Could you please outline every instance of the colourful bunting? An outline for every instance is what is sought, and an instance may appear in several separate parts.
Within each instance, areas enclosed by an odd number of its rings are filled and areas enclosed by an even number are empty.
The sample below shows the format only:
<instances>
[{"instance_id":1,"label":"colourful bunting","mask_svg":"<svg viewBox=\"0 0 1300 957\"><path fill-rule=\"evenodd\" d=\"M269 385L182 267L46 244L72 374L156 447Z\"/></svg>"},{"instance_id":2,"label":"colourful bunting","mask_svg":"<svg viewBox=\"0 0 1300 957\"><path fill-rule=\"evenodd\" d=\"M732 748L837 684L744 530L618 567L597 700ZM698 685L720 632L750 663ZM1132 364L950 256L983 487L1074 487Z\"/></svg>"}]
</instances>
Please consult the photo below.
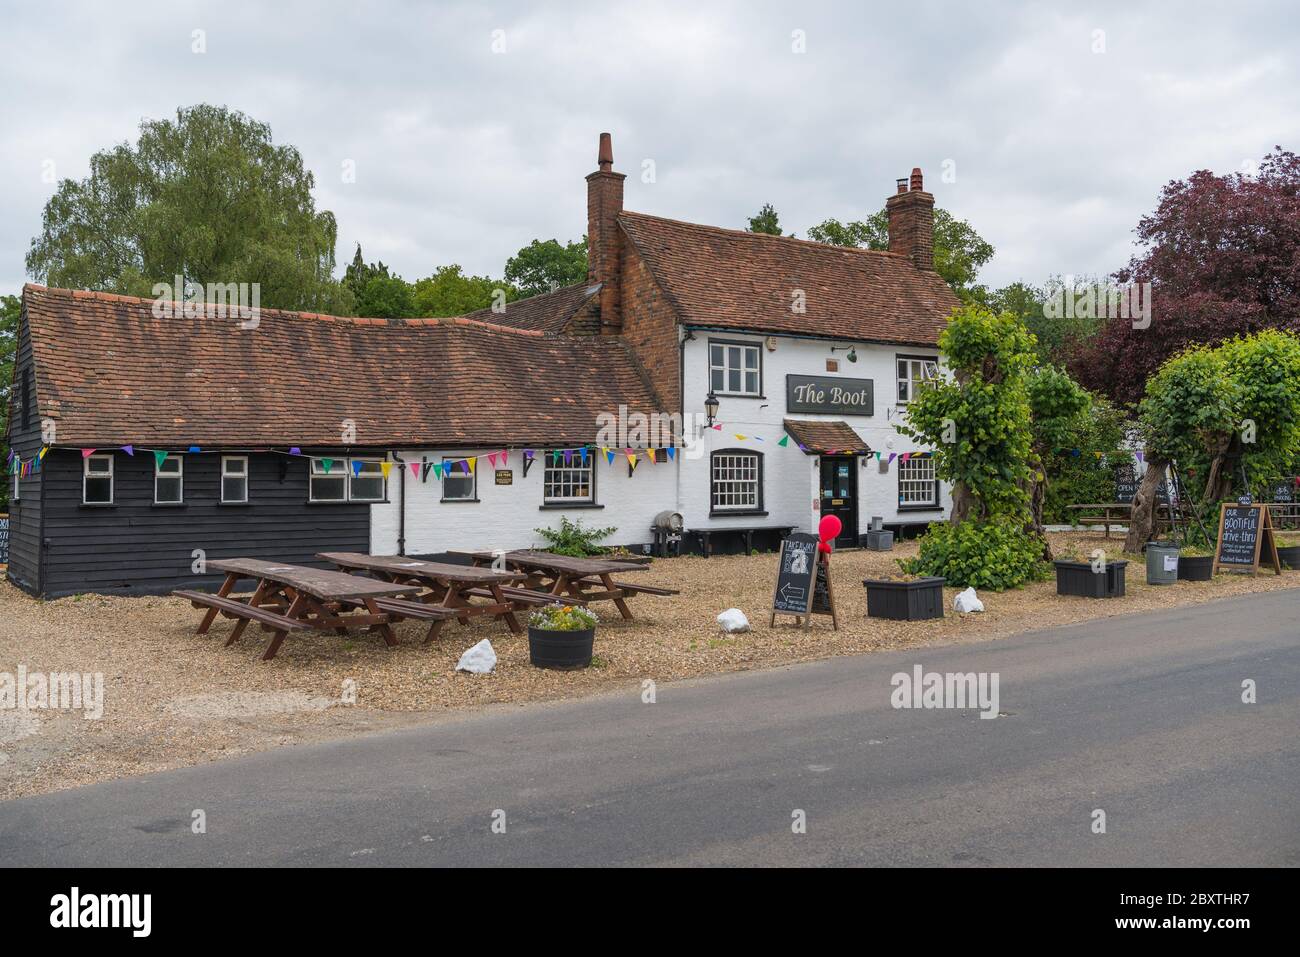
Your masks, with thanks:
<instances>
[{"instance_id":1,"label":"colourful bunting","mask_svg":"<svg viewBox=\"0 0 1300 957\"><path fill-rule=\"evenodd\" d=\"M188 452L197 454L201 452L201 448L197 445L193 445L188 448Z\"/></svg>"},{"instance_id":2,"label":"colourful bunting","mask_svg":"<svg viewBox=\"0 0 1300 957\"><path fill-rule=\"evenodd\" d=\"M155 450L154 453L156 468L160 469L169 454L165 451L159 450Z\"/></svg>"},{"instance_id":3,"label":"colourful bunting","mask_svg":"<svg viewBox=\"0 0 1300 957\"><path fill-rule=\"evenodd\" d=\"M351 460L350 464L354 477L360 477L363 467L363 463L359 460Z\"/></svg>"},{"instance_id":4,"label":"colourful bunting","mask_svg":"<svg viewBox=\"0 0 1300 957\"><path fill-rule=\"evenodd\" d=\"M413 478L419 478L420 463L413 461L409 463L408 462Z\"/></svg>"},{"instance_id":5,"label":"colourful bunting","mask_svg":"<svg viewBox=\"0 0 1300 957\"><path fill-rule=\"evenodd\" d=\"M300 447L291 447L288 454L297 456L302 454Z\"/></svg>"},{"instance_id":6,"label":"colourful bunting","mask_svg":"<svg viewBox=\"0 0 1300 957\"><path fill-rule=\"evenodd\" d=\"M381 465L381 472L384 479L388 479L392 467L392 463L388 461L384 461L380 463Z\"/></svg>"},{"instance_id":7,"label":"colourful bunting","mask_svg":"<svg viewBox=\"0 0 1300 957\"><path fill-rule=\"evenodd\" d=\"M444 465L440 463L433 463L433 470L437 479L441 480L443 476Z\"/></svg>"},{"instance_id":8,"label":"colourful bunting","mask_svg":"<svg viewBox=\"0 0 1300 957\"><path fill-rule=\"evenodd\" d=\"M129 456L133 457L134 453L134 446L129 444L122 446L122 450Z\"/></svg>"},{"instance_id":9,"label":"colourful bunting","mask_svg":"<svg viewBox=\"0 0 1300 957\"><path fill-rule=\"evenodd\" d=\"M320 461L325 474L329 474L335 461L331 458L322 458Z\"/></svg>"},{"instance_id":10,"label":"colourful bunting","mask_svg":"<svg viewBox=\"0 0 1300 957\"><path fill-rule=\"evenodd\" d=\"M666 449L669 460L675 460L675 448L671 446Z\"/></svg>"},{"instance_id":11,"label":"colourful bunting","mask_svg":"<svg viewBox=\"0 0 1300 957\"><path fill-rule=\"evenodd\" d=\"M613 464L615 457L615 452L610 449L606 447L602 447L602 450L606 456L608 464Z\"/></svg>"},{"instance_id":12,"label":"colourful bunting","mask_svg":"<svg viewBox=\"0 0 1300 957\"><path fill-rule=\"evenodd\" d=\"M83 448L81 452L83 459L88 458L97 451L96 449L90 448Z\"/></svg>"},{"instance_id":13,"label":"colourful bunting","mask_svg":"<svg viewBox=\"0 0 1300 957\"><path fill-rule=\"evenodd\" d=\"M465 466L464 470L467 474L474 473L477 457L471 457L463 461L462 465Z\"/></svg>"},{"instance_id":14,"label":"colourful bunting","mask_svg":"<svg viewBox=\"0 0 1300 957\"><path fill-rule=\"evenodd\" d=\"M788 447L789 439L790 438L788 434L786 434L779 440L777 444L781 447Z\"/></svg>"}]
</instances>

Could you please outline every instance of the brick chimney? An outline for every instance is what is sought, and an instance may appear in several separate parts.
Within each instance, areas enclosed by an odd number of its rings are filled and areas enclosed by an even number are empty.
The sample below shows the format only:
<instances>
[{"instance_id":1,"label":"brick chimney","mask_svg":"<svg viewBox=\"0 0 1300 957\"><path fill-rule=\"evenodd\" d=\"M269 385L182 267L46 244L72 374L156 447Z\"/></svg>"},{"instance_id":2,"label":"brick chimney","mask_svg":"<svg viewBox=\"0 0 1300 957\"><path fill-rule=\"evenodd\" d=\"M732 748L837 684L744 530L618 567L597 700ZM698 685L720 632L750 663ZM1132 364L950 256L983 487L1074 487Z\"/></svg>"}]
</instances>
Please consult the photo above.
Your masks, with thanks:
<instances>
[{"instance_id":1,"label":"brick chimney","mask_svg":"<svg viewBox=\"0 0 1300 957\"><path fill-rule=\"evenodd\" d=\"M934 271L933 247L934 207L934 195L924 191L921 168L913 168L910 179L910 188L907 180L901 179L897 180L897 193L887 199L889 251L907 254L919 270Z\"/></svg>"},{"instance_id":2,"label":"brick chimney","mask_svg":"<svg viewBox=\"0 0 1300 957\"><path fill-rule=\"evenodd\" d=\"M603 334L618 334L621 330L621 284L622 244L617 218L623 207L625 174L612 171L612 141L610 132L600 133L598 155L598 170L587 175L588 245L588 282L604 284L600 296L601 330Z\"/></svg>"}]
</instances>

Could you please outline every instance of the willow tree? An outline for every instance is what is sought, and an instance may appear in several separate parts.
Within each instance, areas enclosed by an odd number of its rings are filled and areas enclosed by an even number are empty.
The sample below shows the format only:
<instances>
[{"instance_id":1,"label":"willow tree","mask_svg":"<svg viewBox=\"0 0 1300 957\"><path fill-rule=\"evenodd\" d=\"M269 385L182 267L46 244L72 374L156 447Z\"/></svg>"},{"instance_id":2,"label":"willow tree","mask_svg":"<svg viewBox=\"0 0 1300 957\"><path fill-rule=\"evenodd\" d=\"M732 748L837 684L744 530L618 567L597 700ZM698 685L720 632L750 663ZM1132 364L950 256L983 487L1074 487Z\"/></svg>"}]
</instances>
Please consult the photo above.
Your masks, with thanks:
<instances>
[{"instance_id":1,"label":"willow tree","mask_svg":"<svg viewBox=\"0 0 1300 957\"><path fill-rule=\"evenodd\" d=\"M952 584L1000 589L1017 585L1037 574L1045 545L1030 508L1031 488L1034 481L1029 376L1035 361L1035 339L1021 320L1007 312L999 315L972 304L955 311L938 343L952 377L935 380L914 395L900 431L934 448L936 477L951 483L953 502L949 524L933 524L921 541L918 557L907 565L910 571L944 576Z\"/></svg>"},{"instance_id":2,"label":"willow tree","mask_svg":"<svg viewBox=\"0 0 1300 957\"><path fill-rule=\"evenodd\" d=\"M203 104L177 110L175 118L143 121L137 143L122 143L90 156L90 174L82 180L63 179L44 207L41 233L32 241L25 263L36 281L56 285L150 297L156 283L173 283L175 275L194 283L258 283L261 307L347 313L353 300L333 278L337 229L333 213L315 208L313 176L294 147L273 142L270 127L224 107Z\"/></svg>"}]
</instances>

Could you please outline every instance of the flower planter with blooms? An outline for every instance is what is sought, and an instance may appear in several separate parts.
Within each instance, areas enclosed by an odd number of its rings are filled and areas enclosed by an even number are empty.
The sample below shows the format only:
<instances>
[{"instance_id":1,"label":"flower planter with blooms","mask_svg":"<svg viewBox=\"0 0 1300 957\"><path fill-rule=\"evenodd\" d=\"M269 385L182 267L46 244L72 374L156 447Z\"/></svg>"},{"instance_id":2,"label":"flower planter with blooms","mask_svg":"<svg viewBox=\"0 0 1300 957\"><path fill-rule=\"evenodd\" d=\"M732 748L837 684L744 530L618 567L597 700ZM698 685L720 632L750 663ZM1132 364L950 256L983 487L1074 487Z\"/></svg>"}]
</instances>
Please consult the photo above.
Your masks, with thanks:
<instances>
[{"instance_id":1,"label":"flower planter with blooms","mask_svg":"<svg viewBox=\"0 0 1300 957\"><path fill-rule=\"evenodd\" d=\"M584 607L555 604L539 609L530 616L528 628L530 660L535 667L568 670L585 668L591 663L597 617Z\"/></svg>"}]
</instances>

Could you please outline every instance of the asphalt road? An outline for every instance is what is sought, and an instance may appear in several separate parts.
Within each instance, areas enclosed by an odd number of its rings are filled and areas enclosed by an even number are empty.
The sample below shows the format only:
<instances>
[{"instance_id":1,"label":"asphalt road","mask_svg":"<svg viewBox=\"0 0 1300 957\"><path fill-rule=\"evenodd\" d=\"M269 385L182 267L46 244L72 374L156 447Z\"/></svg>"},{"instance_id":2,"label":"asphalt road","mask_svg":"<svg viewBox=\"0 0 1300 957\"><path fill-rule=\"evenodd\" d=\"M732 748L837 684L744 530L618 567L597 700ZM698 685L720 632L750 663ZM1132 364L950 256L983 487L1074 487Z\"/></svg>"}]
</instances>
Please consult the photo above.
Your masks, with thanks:
<instances>
[{"instance_id":1,"label":"asphalt road","mask_svg":"<svg viewBox=\"0 0 1300 957\"><path fill-rule=\"evenodd\" d=\"M0 804L0 865L1300 865L1300 591L1285 591L1148 615L1123 617L995 641L829 660L808 665L659 686L653 705L633 691L567 703L514 708L346 741L296 748ZM1002 716L989 720L974 711L894 709L891 676L917 664L927 672L997 672ZM190 833L193 809L206 812L207 833ZM1257 684L1258 704L1242 703L1242 682ZM1106 834L1091 831L1096 809L1106 812ZM792 833L795 811L806 815L806 833ZM497 810L504 812L505 833L492 831Z\"/></svg>"}]
</instances>

